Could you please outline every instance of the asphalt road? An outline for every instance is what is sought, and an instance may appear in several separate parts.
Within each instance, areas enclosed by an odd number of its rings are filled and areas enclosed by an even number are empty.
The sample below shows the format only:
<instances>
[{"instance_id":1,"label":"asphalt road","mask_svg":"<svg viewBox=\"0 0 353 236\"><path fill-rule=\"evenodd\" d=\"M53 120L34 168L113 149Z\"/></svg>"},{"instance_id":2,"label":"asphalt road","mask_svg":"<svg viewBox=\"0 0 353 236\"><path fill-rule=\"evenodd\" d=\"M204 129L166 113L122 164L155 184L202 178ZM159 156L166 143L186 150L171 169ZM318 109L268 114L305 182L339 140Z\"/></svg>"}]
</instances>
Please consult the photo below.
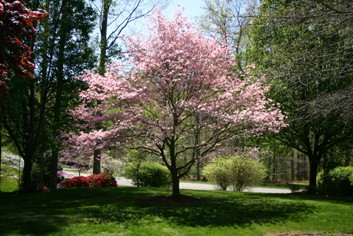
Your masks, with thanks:
<instances>
[{"instance_id":1,"label":"asphalt road","mask_svg":"<svg viewBox=\"0 0 353 236\"><path fill-rule=\"evenodd\" d=\"M180 189L202 190L218 190L217 186L215 185L203 183L197 183L181 182L180 185ZM291 193L291 190L287 189L271 188L253 187L249 187L244 190L244 192L269 193L273 193L286 194ZM118 182L118 186L133 186L132 181L129 179L128 179L120 177L116 178L117 182ZM63 173L65 177L66 178L70 178L75 176L79 176L77 172L73 172L67 169L64 169ZM80 174L83 176L87 176L89 174Z\"/></svg>"}]
</instances>

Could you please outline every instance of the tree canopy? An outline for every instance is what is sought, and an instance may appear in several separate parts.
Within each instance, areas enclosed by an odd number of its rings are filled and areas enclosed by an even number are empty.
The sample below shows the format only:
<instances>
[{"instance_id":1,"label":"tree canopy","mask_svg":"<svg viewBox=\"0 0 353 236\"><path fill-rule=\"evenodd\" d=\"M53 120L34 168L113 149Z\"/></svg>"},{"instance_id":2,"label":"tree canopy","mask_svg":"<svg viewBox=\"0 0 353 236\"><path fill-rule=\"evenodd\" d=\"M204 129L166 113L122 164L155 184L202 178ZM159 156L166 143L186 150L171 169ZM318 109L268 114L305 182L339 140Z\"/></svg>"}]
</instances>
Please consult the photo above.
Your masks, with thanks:
<instances>
[{"instance_id":1,"label":"tree canopy","mask_svg":"<svg viewBox=\"0 0 353 236\"><path fill-rule=\"evenodd\" d=\"M85 149L99 144L102 148L106 145L115 145L122 133L130 131L131 136L139 139L139 147L159 156L171 172L173 183L173 196L179 196L179 179L187 173L196 160L213 150L223 141L242 135L257 134L268 131L277 132L284 124L284 117L279 110L264 96L269 87L264 85L264 78L256 78L245 75L238 75L231 71L236 65L231 54L231 48L224 44L220 44L218 39L209 38L193 27L179 11L172 20L168 20L160 11L156 11L153 16L149 34L145 37L126 37L128 67L123 67L112 64L103 79L98 73L88 72L80 77L88 84L89 88L80 94L83 104L73 111L74 115L84 121L85 132L70 137L80 141L78 147ZM89 132L94 123L104 119L108 122L102 130ZM206 138L202 142L196 143L193 139L195 133L199 133ZM187 162L180 162L181 157L187 158ZM200 154L196 157L196 150L200 150Z\"/></svg>"}]
</instances>

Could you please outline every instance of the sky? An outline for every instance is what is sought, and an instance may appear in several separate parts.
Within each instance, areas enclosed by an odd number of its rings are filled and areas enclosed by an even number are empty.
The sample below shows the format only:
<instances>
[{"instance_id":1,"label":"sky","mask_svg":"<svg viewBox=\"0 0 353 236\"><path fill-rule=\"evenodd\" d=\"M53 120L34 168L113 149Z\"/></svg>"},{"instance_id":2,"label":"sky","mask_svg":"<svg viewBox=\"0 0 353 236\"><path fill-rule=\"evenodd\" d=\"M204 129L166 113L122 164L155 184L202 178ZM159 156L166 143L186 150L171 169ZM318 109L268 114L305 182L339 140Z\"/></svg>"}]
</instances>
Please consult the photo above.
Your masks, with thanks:
<instances>
[{"instance_id":1,"label":"sky","mask_svg":"<svg viewBox=\"0 0 353 236\"><path fill-rule=\"evenodd\" d=\"M166 15L171 18L174 14L175 11L179 9L179 6L184 8L183 13L183 15L187 17L191 21L195 20L202 15L203 11L202 7L204 4L204 0L169 0L169 4L168 5L162 12ZM140 19L139 20L135 22L129 26L129 32L125 32L128 34L140 33L145 34L146 24L150 23L146 20Z\"/></svg>"},{"instance_id":2,"label":"sky","mask_svg":"<svg viewBox=\"0 0 353 236\"><path fill-rule=\"evenodd\" d=\"M179 5L185 8L183 13L184 13L185 16L192 20L193 20L199 16L202 15L203 11L202 7L204 4L204 0L170 0L170 3L166 9L164 10L165 14L170 15L172 16L174 12L178 9L178 5Z\"/></svg>"}]
</instances>

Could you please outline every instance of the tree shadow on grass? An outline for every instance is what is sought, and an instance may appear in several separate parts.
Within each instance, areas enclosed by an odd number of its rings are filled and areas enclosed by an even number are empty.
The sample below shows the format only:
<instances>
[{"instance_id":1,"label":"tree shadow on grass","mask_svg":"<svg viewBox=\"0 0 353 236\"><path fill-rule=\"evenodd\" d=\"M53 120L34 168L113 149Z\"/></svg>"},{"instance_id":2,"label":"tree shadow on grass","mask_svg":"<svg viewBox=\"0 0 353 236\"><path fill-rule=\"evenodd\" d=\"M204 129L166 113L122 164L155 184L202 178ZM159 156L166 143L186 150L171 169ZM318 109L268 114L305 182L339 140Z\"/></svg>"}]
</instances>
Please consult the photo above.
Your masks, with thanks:
<instances>
[{"instance_id":1,"label":"tree shadow on grass","mask_svg":"<svg viewBox=\"0 0 353 236\"><path fill-rule=\"evenodd\" d=\"M311 205L306 204L301 201L290 201L285 199L253 194L245 194L198 192L187 192L195 197L188 201L179 202L166 200L160 201L158 197L168 193L168 190L161 190L129 188L119 188L117 189L82 189L66 190L49 193L16 194L7 196L0 196L0 235L16 234L21 235L43 235L62 232L65 227L82 223L87 224L99 224L112 223L128 227L134 227L140 225L147 225L163 223L176 226L203 227L226 227L245 226L253 224L280 223L290 219L299 220L305 218L316 209Z\"/></svg>"},{"instance_id":2,"label":"tree shadow on grass","mask_svg":"<svg viewBox=\"0 0 353 236\"><path fill-rule=\"evenodd\" d=\"M41 197L37 198L40 193L22 193L14 194L15 193L4 196L0 196L0 235L44 235L49 233L56 232L64 225L67 225L69 219L61 212L60 208L48 208L46 198Z\"/></svg>"},{"instance_id":3,"label":"tree shadow on grass","mask_svg":"<svg viewBox=\"0 0 353 236\"><path fill-rule=\"evenodd\" d=\"M22 193L18 192L10 193L0 193L0 235L45 235L53 233L58 233L62 232L63 228L80 223L86 223L85 220L90 217L84 213L88 209L94 209L97 207L103 209L105 204L121 202L120 203L127 202L132 199L139 198L139 191L145 195L151 193L148 191L141 191L131 188L126 191L118 189L75 189L61 190L53 192L34 192Z\"/></svg>"},{"instance_id":4,"label":"tree shadow on grass","mask_svg":"<svg viewBox=\"0 0 353 236\"><path fill-rule=\"evenodd\" d=\"M148 224L157 220L170 223L176 225L194 227L198 226L205 227L240 226L244 226L252 224L279 223L290 219L297 220L303 219L315 210L314 206L299 202L293 202L276 200L272 198L268 199L263 196L245 198L229 197L202 197L188 201L176 201L166 200L166 198L158 196L157 198L153 197L135 199L134 203L116 204L107 204L97 207L86 207L82 209L82 214L88 216L92 221L97 223L112 222L121 223L127 225L135 225Z\"/></svg>"}]
</instances>

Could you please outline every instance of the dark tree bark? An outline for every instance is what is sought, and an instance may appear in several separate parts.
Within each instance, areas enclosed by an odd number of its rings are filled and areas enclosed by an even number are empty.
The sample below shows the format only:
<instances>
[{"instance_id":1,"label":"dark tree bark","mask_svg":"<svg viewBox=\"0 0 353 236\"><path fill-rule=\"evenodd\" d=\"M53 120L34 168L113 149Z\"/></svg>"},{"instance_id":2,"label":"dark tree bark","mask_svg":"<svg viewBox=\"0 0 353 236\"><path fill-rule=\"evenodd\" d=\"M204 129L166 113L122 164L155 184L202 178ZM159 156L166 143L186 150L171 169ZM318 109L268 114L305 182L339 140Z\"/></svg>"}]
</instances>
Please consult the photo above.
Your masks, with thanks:
<instances>
[{"instance_id":1,"label":"dark tree bark","mask_svg":"<svg viewBox=\"0 0 353 236\"><path fill-rule=\"evenodd\" d=\"M68 39L67 22L69 17L68 10L69 6L67 0L63 0L61 8L61 14L59 35L60 39L59 40L58 54L57 67L57 79L56 84L57 84L55 100L54 104L53 131L53 136L58 138L60 133L60 127L62 123L61 118L62 120L62 106L63 90L64 74L65 52L65 46ZM57 175L59 155L59 150L60 144L54 141L52 144L52 156L50 162L50 176L49 189L57 189Z\"/></svg>"}]
</instances>

